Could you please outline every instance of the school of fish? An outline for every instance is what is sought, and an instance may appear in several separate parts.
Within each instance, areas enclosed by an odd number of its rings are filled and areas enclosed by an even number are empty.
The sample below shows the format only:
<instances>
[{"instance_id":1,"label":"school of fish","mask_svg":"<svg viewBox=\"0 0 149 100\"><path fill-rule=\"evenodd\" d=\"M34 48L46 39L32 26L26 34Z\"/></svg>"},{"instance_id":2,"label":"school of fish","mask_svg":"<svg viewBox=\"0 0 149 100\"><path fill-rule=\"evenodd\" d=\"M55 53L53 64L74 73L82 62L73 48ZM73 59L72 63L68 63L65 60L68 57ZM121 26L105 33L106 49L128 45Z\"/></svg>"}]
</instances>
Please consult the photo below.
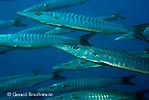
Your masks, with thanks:
<instances>
[{"instance_id":1,"label":"school of fish","mask_svg":"<svg viewBox=\"0 0 149 100\"><path fill-rule=\"evenodd\" d=\"M43 69L39 68L31 73L18 74L12 75L7 75L0 78L0 100L30 100L34 99L49 100L149 100L143 95L149 93L149 89L144 89L132 92L123 91L115 89L108 89L108 87L120 85L123 85L127 87L136 87L137 85L133 80L138 74L147 75L149 74L149 49L147 49L141 53L137 52L132 52L107 48L93 46L88 40L97 34L102 34L106 36L117 34L123 34L119 37L115 37L114 41L138 39L144 42L148 43L149 41L147 38L149 35L149 23L143 23L131 26L122 24L120 24L113 21L118 20L123 20L126 18L119 13L114 13L110 16L87 16L82 14L61 12L54 10L58 10L75 6L80 5L90 2L92 0L48 0L23 10L16 12L17 15L39 23L40 25L28 28L17 32L12 34L0 34L0 55L4 55L8 52L21 49L28 50L46 48L55 48L63 52L65 52L74 56L74 59L51 67L53 72L49 74L40 74ZM114 77L101 76L95 77L87 77L83 78L69 79L65 76L60 74L65 71L75 71L97 69L101 69L106 67L110 67L110 68L133 72L134 74L116 78ZM14 97L4 96L8 92L12 92L22 91L26 89L29 89L34 86L36 90L32 92L38 93L39 92L47 95L49 92L54 94L54 96L48 96L44 98L41 96L34 97L33 95L28 97L26 94L21 94L25 97L18 96ZM24 23L17 17L12 20L0 20L0 29L5 28L12 26L18 26L25 27L28 25ZM65 34L73 33L74 34L78 32L84 32L88 33L79 37L72 37L64 35ZM47 86L37 87L36 86L51 80L56 80L56 82ZM61 80L60 82L57 80ZM10 1L12 0L5 0Z\"/></svg>"}]
</instances>

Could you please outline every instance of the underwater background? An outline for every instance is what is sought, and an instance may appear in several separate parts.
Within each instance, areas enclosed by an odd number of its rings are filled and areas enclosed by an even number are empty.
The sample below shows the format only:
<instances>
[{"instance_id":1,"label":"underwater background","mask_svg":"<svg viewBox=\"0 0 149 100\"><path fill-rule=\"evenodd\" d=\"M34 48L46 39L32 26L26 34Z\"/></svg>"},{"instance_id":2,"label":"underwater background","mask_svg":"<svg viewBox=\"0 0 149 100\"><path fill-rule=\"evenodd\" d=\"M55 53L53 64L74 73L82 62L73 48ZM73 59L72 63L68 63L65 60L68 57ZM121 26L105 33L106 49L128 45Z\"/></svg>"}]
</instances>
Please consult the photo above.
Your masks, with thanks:
<instances>
[{"instance_id":1,"label":"underwater background","mask_svg":"<svg viewBox=\"0 0 149 100\"><path fill-rule=\"evenodd\" d=\"M10 75L22 73L28 73L34 71L34 70L39 68L43 68L43 74L47 74L52 72L51 68L55 65L63 63L71 60L75 58L74 57L66 53L51 47L50 48L27 50L15 50L6 54L2 55L0 55L0 76ZM123 20L118 20L114 22L129 25L133 25L145 23L149 22L149 15L148 11L149 7L149 1L147 0L90 0L90 1L84 4L75 6L68 8L56 10L59 11L64 12L68 12L80 14L92 16L106 16L110 15L115 12L120 11L125 18L127 19ZM142 89L149 89L149 76L144 74L140 74L133 72L128 71L114 68L106 67L104 68L90 69L86 70L72 71L65 71L61 73L62 75L67 77L68 79L72 79L84 77L95 77L102 76L119 77L127 75L135 74L139 75L131 80L137 83L137 85L133 87L128 86L116 85L118 86L113 86L115 89L129 91L136 91ZM18 17L28 26L24 27L17 27L13 26L1 29L0 28L0 32L1 34L10 33L14 33L30 27L36 26L41 24L38 23L31 20L26 19L16 15L16 12L27 8L47 0L0 0L0 20L10 20L15 18ZM91 44L95 45L97 47L102 47L111 49L122 50L130 52L140 52L147 48L149 48L149 44L139 40L114 41L114 37L115 38L121 35L122 34L105 36L100 34L96 34L95 36L90 39ZM59 80L51 80L37 86L31 87L31 89L35 89L39 87L45 86L56 82ZM85 33L81 32L78 32L74 33L68 35L73 36L77 37L80 36ZM149 95L145 95L148 97L149 99Z\"/></svg>"}]
</instances>

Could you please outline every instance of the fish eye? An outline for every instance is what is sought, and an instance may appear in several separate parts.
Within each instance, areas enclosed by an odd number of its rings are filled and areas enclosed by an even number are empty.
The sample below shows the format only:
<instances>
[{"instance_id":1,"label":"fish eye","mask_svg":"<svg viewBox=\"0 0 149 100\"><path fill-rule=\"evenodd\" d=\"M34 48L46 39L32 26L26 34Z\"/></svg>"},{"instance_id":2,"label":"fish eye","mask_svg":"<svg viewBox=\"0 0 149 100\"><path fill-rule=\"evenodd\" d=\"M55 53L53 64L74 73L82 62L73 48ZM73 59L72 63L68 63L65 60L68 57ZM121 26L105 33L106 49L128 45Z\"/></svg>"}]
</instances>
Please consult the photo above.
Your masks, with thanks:
<instances>
[{"instance_id":1,"label":"fish eye","mask_svg":"<svg viewBox=\"0 0 149 100\"><path fill-rule=\"evenodd\" d=\"M48 6L46 5L48 4L43 4L44 7Z\"/></svg>"},{"instance_id":2,"label":"fish eye","mask_svg":"<svg viewBox=\"0 0 149 100\"><path fill-rule=\"evenodd\" d=\"M61 99L61 96L57 96L57 99Z\"/></svg>"},{"instance_id":3,"label":"fish eye","mask_svg":"<svg viewBox=\"0 0 149 100\"><path fill-rule=\"evenodd\" d=\"M37 15L37 16L41 15L41 13L37 11L36 10L35 15Z\"/></svg>"},{"instance_id":4,"label":"fish eye","mask_svg":"<svg viewBox=\"0 0 149 100\"><path fill-rule=\"evenodd\" d=\"M96 52L93 52L94 57L95 56L99 56L100 55Z\"/></svg>"},{"instance_id":5,"label":"fish eye","mask_svg":"<svg viewBox=\"0 0 149 100\"><path fill-rule=\"evenodd\" d=\"M80 48L76 45L72 45L71 48L75 50L79 49Z\"/></svg>"},{"instance_id":6,"label":"fish eye","mask_svg":"<svg viewBox=\"0 0 149 100\"><path fill-rule=\"evenodd\" d=\"M60 86L63 88L66 86L63 84Z\"/></svg>"}]
</instances>

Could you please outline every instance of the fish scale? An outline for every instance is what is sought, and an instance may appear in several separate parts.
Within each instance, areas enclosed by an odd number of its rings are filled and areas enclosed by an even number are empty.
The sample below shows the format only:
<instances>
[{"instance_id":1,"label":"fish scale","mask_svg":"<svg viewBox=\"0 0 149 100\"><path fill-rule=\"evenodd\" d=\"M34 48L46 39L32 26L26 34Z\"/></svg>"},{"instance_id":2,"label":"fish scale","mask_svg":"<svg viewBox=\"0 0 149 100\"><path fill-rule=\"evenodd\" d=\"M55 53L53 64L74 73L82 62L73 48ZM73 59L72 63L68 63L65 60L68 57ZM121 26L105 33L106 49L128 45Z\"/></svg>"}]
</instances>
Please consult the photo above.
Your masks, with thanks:
<instances>
[{"instance_id":1,"label":"fish scale","mask_svg":"<svg viewBox=\"0 0 149 100\"><path fill-rule=\"evenodd\" d=\"M113 78L100 77L94 78L86 78L78 79L63 81L65 82L56 83L46 87L38 89L38 91L44 92L48 91L53 92L68 92L85 90L91 89L100 88L106 87L110 85L120 84L129 85L135 85L135 84L130 82L130 79L135 76L125 76L127 77L117 78L113 79Z\"/></svg>"},{"instance_id":2,"label":"fish scale","mask_svg":"<svg viewBox=\"0 0 149 100\"><path fill-rule=\"evenodd\" d=\"M134 31L134 27L124 26L126 25L119 24L104 20L104 19L102 20L97 17L86 16L78 14L70 13L54 12L47 12L39 11L38 14L31 12L23 11L25 12L18 12L16 13L20 15L34 20L40 22L44 24L50 25L63 27L75 29L80 30L94 32L102 32L102 34L106 34L121 33L133 33Z\"/></svg>"},{"instance_id":3,"label":"fish scale","mask_svg":"<svg viewBox=\"0 0 149 100\"><path fill-rule=\"evenodd\" d=\"M16 91L16 90L32 86L45 81L53 78L52 74L51 76L49 75L50 76L46 75L38 75L36 76L32 76L25 78L27 77L22 78L14 79L1 83L0 84L0 93L3 93L9 91L9 92L12 91Z\"/></svg>"},{"instance_id":4,"label":"fish scale","mask_svg":"<svg viewBox=\"0 0 149 100\"><path fill-rule=\"evenodd\" d=\"M91 62L81 59L77 59L64 63L60 64L52 67L52 69L59 70L59 69L68 70L78 70L83 69L94 68L98 68L103 67L101 65Z\"/></svg>"},{"instance_id":5,"label":"fish scale","mask_svg":"<svg viewBox=\"0 0 149 100\"><path fill-rule=\"evenodd\" d=\"M63 36L56 35L44 34L33 34L29 33L31 34L14 34L0 35L0 41L1 45L15 47L28 47L32 48L47 47L57 44L62 44L81 43L81 39L79 38L74 38Z\"/></svg>"},{"instance_id":6,"label":"fish scale","mask_svg":"<svg viewBox=\"0 0 149 100\"><path fill-rule=\"evenodd\" d=\"M122 31L126 33L128 32L128 29L124 26L119 24L113 23L108 21L100 20L99 19L95 17L91 17L80 15L69 13L64 13L56 12L49 12L49 15L52 15L52 13L53 13L53 18L54 17L58 19L56 20L62 20L66 19L67 23L67 25L65 22L61 23L58 23L65 26L70 26L71 28L76 27L82 26L79 28L88 28L86 27L91 28L96 30L94 31L100 32L100 31L105 29L105 30L109 29L116 32L117 31L121 32ZM47 23L48 25L48 20ZM68 21L69 19L69 23Z\"/></svg>"},{"instance_id":7,"label":"fish scale","mask_svg":"<svg viewBox=\"0 0 149 100\"><path fill-rule=\"evenodd\" d=\"M89 46L77 45L71 46L73 45L64 45L63 47L59 45L56 45L57 48L65 51L79 58L81 58L85 60L91 61L96 63L101 64L103 63L104 64L110 65L112 67L119 68L131 71L139 72L140 73L149 74L149 59L147 57L143 57L138 55L129 53L125 51L113 50L111 49L97 48L93 46ZM75 46L77 46L77 49L74 49L74 47Z\"/></svg>"},{"instance_id":8,"label":"fish scale","mask_svg":"<svg viewBox=\"0 0 149 100\"><path fill-rule=\"evenodd\" d=\"M86 91L81 91L68 93L62 94L59 96L54 97L45 99L46 100L136 100L137 98L136 94L135 93L131 93L116 91L103 91L105 90L101 91L93 90L90 90Z\"/></svg>"},{"instance_id":9,"label":"fish scale","mask_svg":"<svg viewBox=\"0 0 149 100\"><path fill-rule=\"evenodd\" d=\"M145 58L131 54L126 53L117 51L110 50L112 51L107 50L109 51L107 51L108 53L104 53L102 57L102 55L100 56L99 57L101 61L102 62L108 64L113 65L117 67L122 68L131 69L131 68L137 71L138 69L138 71L141 70L139 71L144 70L144 71L147 70L148 72L149 68L149 60ZM108 58L111 56L111 59ZM110 53L112 55L107 54ZM97 57L96 57L97 59L99 58Z\"/></svg>"}]
</instances>

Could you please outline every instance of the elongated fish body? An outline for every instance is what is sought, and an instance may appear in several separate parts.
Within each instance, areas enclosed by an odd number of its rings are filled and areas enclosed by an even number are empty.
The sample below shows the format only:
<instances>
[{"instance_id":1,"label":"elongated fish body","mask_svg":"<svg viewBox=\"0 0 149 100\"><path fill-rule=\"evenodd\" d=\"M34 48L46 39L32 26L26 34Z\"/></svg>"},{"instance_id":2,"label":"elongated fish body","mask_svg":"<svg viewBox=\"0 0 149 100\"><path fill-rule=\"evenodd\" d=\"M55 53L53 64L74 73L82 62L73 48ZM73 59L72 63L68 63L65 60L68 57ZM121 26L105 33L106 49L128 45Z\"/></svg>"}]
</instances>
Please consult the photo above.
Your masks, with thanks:
<instances>
[{"instance_id":1,"label":"elongated fish body","mask_svg":"<svg viewBox=\"0 0 149 100\"><path fill-rule=\"evenodd\" d=\"M48 1L38 4L23 11L49 11L57 9L69 7L77 5L82 4L90 0L66 0L68 1L64 0L48 0Z\"/></svg>"},{"instance_id":2,"label":"elongated fish body","mask_svg":"<svg viewBox=\"0 0 149 100\"><path fill-rule=\"evenodd\" d=\"M93 91L81 91L68 93L62 94L59 96L54 97L46 99L44 100L138 100L136 95L134 94L136 93L130 93L118 91L95 91L91 90Z\"/></svg>"},{"instance_id":3,"label":"elongated fish body","mask_svg":"<svg viewBox=\"0 0 149 100\"><path fill-rule=\"evenodd\" d=\"M20 74L8 76L0 77L0 83L8 81L19 78L28 77L34 76L38 74L39 73L29 73L27 74Z\"/></svg>"},{"instance_id":4,"label":"elongated fish body","mask_svg":"<svg viewBox=\"0 0 149 100\"><path fill-rule=\"evenodd\" d=\"M0 93L4 93L8 91L9 91L9 92L18 90L26 88L32 86L39 84L50 79L53 79L53 75L35 75L37 76L26 77L15 79L1 83L0 84Z\"/></svg>"},{"instance_id":5,"label":"elongated fish body","mask_svg":"<svg viewBox=\"0 0 149 100\"><path fill-rule=\"evenodd\" d=\"M135 85L134 83L130 82L130 79L134 77L136 75L131 75L133 76L127 76L120 78L109 78L105 77L91 78L84 78L71 80L67 80L63 82L53 84L49 86L44 88L38 89L38 91L42 91L44 92L48 91L53 92L66 92L77 91L86 90L93 89L102 88L106 87L110 85L120 84L129 85Z\"/></svg>"},{"instance_id":6,"label":"elongated fish body","mask_svg":"<svg viewBox=\"0 0 149 100\"><path fill-rule=\"evenodd\" d=\"M41 34L3 34L5 35L0 35L0 45L4 46L23 48L44 48L49 47L56 44L69 44L74 43L72 44L76 43L79 44L77 43L81 43L81 42L80 38L74 38L62 36L57 35Z\"/></svg>"},{"instance_id":7,"label":"elongated fish body","mask_svg":"<svg viewBox=\"0 0 149 100\"><path fill-rule=\"evenodd\" d=\"M66 70L78 70L85 69L94 68L98 68L103 67L101 65L88 61L81 59L74 59L76 60L69 61L65 63L63 63L59 65L53 66L52 69L59 70L61 69Z\"/></svg>"},{"instance_id":8,"label":"elongated fish body","mask_svg":"<svg viewBox=\"0 0 149 100\"><path fill-rule=\"evenodd\" d=\"M18 14L25 17L29 18L44 24L58 26L62 27L66 27L70 28L75 29L86 31L95 32L103 32L103 34L107 34L120 33L130 33L134 31L133 27L129 27L124 25L119 24L108 21L102 20L96 17L92 17L81 15L70 13L53 12L29 12L25 11L27 12L17 12L17 14Z\"/></svg>"},{"instance_id":9,"label":"elongated fish body","mask_svg":"<svg viewBox=\"0 0 149 100\"><path fill-rule=\"evenodd\" d=\"M112 67L119 68L131 71L147 74L149 74L149 59L144 57L143 57L133 54L122 51L114 50L110 49L98 48L91 46L75 45L66 45L60 46L62 45L58 45L54 47L58 47L56 48L60 49L69 53L79 58L90 61L101 64L102 62L102 64L106 64Z\"/></svg>"}]
</instances>

